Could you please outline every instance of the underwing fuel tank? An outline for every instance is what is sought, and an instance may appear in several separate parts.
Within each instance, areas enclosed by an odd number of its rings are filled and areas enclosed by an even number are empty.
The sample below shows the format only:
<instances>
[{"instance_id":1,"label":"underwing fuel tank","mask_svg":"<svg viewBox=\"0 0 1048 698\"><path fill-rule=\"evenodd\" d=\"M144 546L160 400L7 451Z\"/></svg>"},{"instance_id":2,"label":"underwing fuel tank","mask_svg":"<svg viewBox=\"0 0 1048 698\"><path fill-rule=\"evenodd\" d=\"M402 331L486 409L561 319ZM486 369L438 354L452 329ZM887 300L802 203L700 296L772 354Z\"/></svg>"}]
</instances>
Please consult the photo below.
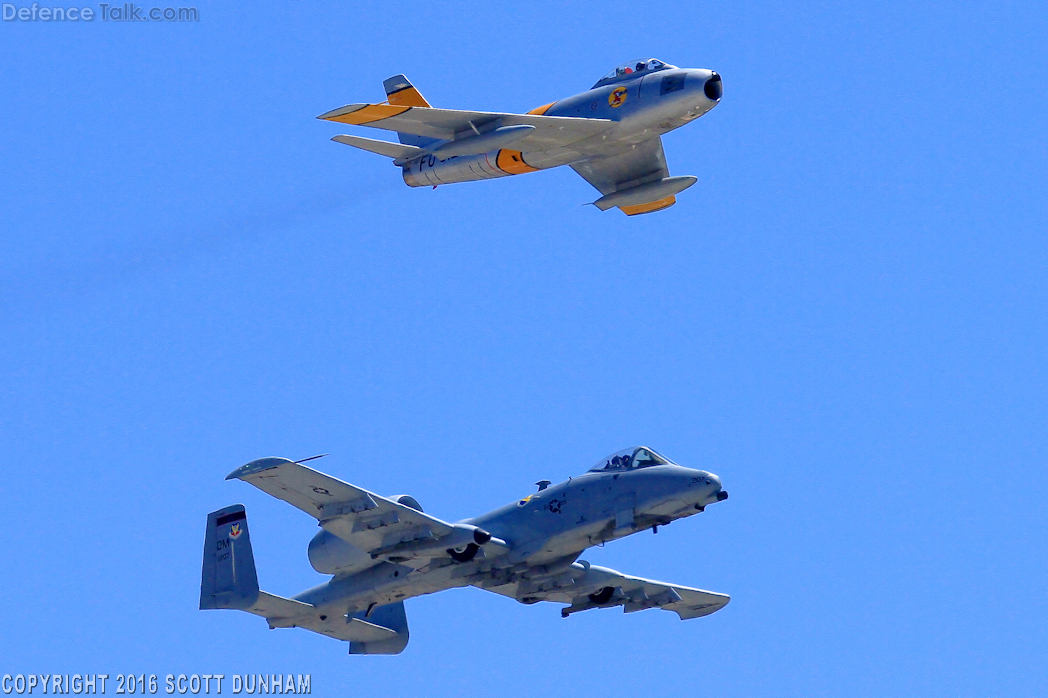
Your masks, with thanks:
<instances>
[{"instance_id":1,"label":"underwing fuel tank","mask_svg":"<svg viewBox=\"0 0 1048 698\"><path fill-rule=\"evenodd\" d=\"M438 185L495 178L536 171L538 169L527 164L519 151L502 149L484 153L450 158L443 160L432 154L415 160L403 166L403 177L406 184L413 187L436 186Z\"/></svg>"},{"instance_id":2,"label":"underwing fuel tank","mask_svg":"<svg viewBox=\"0 0 1048 698\"><path fill-rule=\"evenodd\" d=\"M648 203L674 195L693 185L698 179L693 176L679 176L677 177L670 177L627 189L617 191L602 197L593 203L598 209L604 211L617 206L632 206Z\"/></svg>"}]
</instances>

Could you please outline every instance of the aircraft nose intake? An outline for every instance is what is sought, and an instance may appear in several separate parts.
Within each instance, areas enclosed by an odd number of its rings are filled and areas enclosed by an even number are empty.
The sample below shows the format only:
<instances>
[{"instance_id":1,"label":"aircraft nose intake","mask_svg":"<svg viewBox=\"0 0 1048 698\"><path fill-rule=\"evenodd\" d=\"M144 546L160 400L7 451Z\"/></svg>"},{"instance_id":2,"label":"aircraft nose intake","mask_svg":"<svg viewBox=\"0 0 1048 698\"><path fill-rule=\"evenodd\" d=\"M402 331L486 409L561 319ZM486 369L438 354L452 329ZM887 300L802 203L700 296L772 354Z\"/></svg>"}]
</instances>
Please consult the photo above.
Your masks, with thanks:
<instances>
[{"instance_id":1,"label":"aircraft nose intake","mask_svg":"<svg viewBox=\"0 0 1048 698\"><path fill-rule=\"evenodd\" d=\"M705 83L703 89L704 93L708 99L715 102L720 100L723 94L723 88L721 76L715 72Z\"/></svg>"}]
</instances>

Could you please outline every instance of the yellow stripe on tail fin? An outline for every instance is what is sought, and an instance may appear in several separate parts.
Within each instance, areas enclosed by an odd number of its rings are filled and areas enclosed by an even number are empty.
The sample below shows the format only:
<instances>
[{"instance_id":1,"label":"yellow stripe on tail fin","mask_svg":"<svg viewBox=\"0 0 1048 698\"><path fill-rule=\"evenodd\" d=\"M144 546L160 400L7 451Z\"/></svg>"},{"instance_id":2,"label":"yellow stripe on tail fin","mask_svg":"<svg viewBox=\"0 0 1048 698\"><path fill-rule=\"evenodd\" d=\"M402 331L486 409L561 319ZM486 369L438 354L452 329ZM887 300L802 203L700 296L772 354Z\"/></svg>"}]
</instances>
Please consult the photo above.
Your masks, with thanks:
<instances>
[{"instance_id":1,"label":"yellow stripe on tail fin","mask_svg":"<svg viewBox=\"0 0 1048 698\"><path fill-rule=\"evenodd\" d=\"M383 82L389 104L394 106L415 107L432 107L404 75L396 75Z\"/></svg>"},{"instance_id":2,"label":"yellow stripe on tail fin","mask_svg":"<svg viewBox=\"0 0 1048 698\"><path fill-rule=\"evenodd\" d=\"M384 87L390 108L406 110L416 107L428 108L432 107L428 102L403 74L390 77L383 82ZM398 138L402 144L425 148L439 139L398 132Z\"/></svg>"}]
</instances>

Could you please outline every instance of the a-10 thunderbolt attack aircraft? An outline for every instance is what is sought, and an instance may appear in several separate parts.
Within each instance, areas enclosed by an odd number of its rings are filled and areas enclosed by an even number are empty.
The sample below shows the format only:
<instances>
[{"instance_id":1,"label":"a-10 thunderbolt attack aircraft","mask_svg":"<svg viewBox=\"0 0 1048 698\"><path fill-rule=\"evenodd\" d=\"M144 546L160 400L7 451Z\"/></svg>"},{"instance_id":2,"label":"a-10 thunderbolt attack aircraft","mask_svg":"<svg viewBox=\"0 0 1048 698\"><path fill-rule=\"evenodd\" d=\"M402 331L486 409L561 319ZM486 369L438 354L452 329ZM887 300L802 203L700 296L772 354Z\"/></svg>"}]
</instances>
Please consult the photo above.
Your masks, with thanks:
<instances>
[{"instance_id":1,"label":"a-10 thunderbolt attack aircraft","mask_svg":"<svg viewBox=\"0 0 1048 698\"><path fill-rule=\"evenodd\" d=\"M262 458L233 471L227 478L245 481L315 517L322 529L308 545L308 559L317 572L333 575L328 582L288 599L259 590L244 506L235 504L208 515L204 549L200 609L239 609L265 618L271 628L298 627L349 642L350 654L398 654L406 647L409 637L403 600L455 587L476 586L530 604L545 600L569 604L560 611L563 617L589 609L622 606L627 613L652 608L671 610L685 620L712 614L730 602L726 595L631 576L578 559L585 549L702 512L709 504L728 499L716 474L677 465L648 447L633 447L606 457L584 474L554 486L547 479L536 483L539 491L481 516L451 524L425 513L413 496L383 497L284 458Z\"/></svg>"},{"instance_id":2,"label":"a-10 thunderbolt attack aircraft","mask_svg":"<svg viewBox=\"0 0 1048 698\"><path fill-rule=\"evenodd\" d=\"M606 74L588 91L534 109L524 114L469 111L433 108L403 74L383 81L388 101L377 104L351 104L323 114L317 118L398 132L400 144L349 135L334 136L334 141L393 158L408 186L417 187L487 179L569 165L603 195L592 203L603 211L616 206L629 216L665 209L675 203L675 195L697 182L694 176L670 177L660 136L702 116L719 103L723 92L721 76L706 69L681 69L654 58L627 62Z\"/></svg>"}]
</instances>

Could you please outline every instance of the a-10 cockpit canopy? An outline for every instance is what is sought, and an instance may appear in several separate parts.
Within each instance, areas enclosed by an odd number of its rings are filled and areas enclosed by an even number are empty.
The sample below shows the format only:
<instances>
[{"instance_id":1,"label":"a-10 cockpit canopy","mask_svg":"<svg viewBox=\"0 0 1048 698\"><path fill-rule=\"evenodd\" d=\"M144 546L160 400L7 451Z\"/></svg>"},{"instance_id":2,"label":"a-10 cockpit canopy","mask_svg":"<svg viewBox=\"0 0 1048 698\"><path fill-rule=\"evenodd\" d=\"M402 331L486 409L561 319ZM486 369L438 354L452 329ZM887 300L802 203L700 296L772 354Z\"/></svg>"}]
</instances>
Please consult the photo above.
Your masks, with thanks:
<instances>
[{"instance_id":1,"label":"a-10 cockpit canopy","mask_svg":"<svg viewBox=\"0 0 1048 698\"><path fill-rule=\"evenodd\" d=\"M674 463L648 447L633 447L623 449L601 460L591 468L588 472L602 472L630 470L658 465L666 465Z\"/></svg>"},{"instance_id":2,"label":"a-10 cockpit canopy","mask_svg":"<svg viewBox=\"0 0 1048 698\"><path fill-rule=\"evenodd\" d=\"M593 87L594 88L607 84L629 78L635 77L640 74L675 68L676 67L665 63L657 59L651 58L646 59L638 59L621 64L601 78Z\"/></svg>"}]
</instances>

